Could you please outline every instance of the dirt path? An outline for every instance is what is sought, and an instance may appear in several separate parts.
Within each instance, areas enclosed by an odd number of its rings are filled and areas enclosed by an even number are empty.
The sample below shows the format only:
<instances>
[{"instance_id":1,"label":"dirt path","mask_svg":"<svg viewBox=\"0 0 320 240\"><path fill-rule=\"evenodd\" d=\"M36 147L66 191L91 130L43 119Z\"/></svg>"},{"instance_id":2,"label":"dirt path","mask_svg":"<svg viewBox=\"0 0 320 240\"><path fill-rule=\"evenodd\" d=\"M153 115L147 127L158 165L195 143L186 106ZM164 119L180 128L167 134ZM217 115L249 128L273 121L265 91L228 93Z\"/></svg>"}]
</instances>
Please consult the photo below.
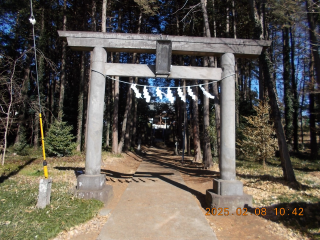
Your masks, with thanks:
<instances>
[{"instance_id":1,"label":"dirt path","mask_svg":"<svg viewBox=\"0 0 320 240\"><path fill-rule=\"evenodd\" d=\"M175 169L181 173L183 179L193 195L199 206L216 235L219 240L228 239L271 239L275 240L286 239L304 239L282 225L278 224L255 215L239 216L220 216L206 215L205 191L212 188L212 179L218 175L218 167L216 166L209 170L204 170L199 166L192 164L192 157L186 157L183 165L181 162L181 156L174 156L172 151L165 149L150 149L143 147L141 157L130 152L124 155L124 157L115 159L105 158L103 162L102 172L106 173L107 177L107 184L113 185L114 197L110 203L105 208L101 210L99 215L88 222L60 234L55 240L65 239L90 240L96 239L106 221L119 201L131 178L143 159L143 153L148 153L148 155L153 155L153 163L160 164L166 167Z\"/></svg>"}]
</instances>

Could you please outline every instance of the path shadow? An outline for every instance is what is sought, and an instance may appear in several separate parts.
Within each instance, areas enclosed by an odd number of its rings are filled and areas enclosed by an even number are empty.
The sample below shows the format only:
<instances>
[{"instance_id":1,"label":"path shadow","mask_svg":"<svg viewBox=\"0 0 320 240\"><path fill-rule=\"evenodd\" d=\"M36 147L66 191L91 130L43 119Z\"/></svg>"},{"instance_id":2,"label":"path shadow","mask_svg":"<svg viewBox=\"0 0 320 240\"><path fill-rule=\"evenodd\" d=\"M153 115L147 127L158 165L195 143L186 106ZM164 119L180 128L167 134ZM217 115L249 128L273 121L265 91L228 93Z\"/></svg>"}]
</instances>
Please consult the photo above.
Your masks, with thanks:
<instances>
[{"instance_id":1,"label":"path shadow","mask_svg":"<svg viewBox=\"0 0 320 240\"><path fill-rule=\"evenodd\" d=\"M198 166L190 163L185 162L185 165L182 165L180 161L169 160L160 156L156 156L148 154L145 158L144 161L148 162L168 168L171 168L188 175L198 177L205 177L212 178L212 179L217 177L221 174L219 172L210 170L202 169L202 166Z\"/></svg>"},{"instance_id":2,"label":"path shadow","mask_svg":"<svg viewBox=\"0 0 320 240\"><path fill-rule=\"evenodd\" d=\"M204 210L207 206L206 201L206 195L198 191L187 186L172 180L162 176L159 177L159 178L164 181L170 184L190 193L196 197L200 203L201 206Z\"/></svg>"},{"instance_id":3,"label":"path shadow","mask_svg":"<svg viewBox=\"0 0 320 240\"><path fill-rule=\"evenodd\" d=\"M6 180L12 176L16 175L18 173L25 167L29 165L35 160L38 158L31 158L31 159L27 161L22 165L21 165L15 170L11 172L7 175L3 176L0 177L0 184L4 182Z\"/></svg>"},{"instance_id":4,"label":"path shadow","mask_svg":"<svg viewBox=\"0 0 320 240\"><path fill-rule=\"evenodd\" d=\"M118 172L113 171L111 170L101 169L101 173L104 174L106 174L106 177L111 177L121 179L128 179L132 178L134 174L129 174ZM82 174L85 174L85 168L75 167L55 167L53 168L58 170L65 171L70 170L74 171L76 177L77 177Z\"/></svg>"}]
</instances>

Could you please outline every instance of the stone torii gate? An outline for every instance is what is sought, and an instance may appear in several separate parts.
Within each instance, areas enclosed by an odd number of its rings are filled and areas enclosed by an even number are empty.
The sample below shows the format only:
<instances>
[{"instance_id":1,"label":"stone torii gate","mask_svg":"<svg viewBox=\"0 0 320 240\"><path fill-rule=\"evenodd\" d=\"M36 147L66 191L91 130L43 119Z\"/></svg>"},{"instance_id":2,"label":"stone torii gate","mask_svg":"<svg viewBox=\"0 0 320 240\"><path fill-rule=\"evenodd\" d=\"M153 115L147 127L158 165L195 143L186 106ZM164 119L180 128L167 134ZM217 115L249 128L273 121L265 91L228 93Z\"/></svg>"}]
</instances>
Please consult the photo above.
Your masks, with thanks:
<instances>
[{"instance_id":1,"label":"stone torii gate","mask_svg":"<svg viewBox=\"0 0 320 240\"><path fill-rule=\"evenodd\" d=\"M110 33L70 31L58 31L60 37L66 39L71 49L78 51L93 51L91 66L90 98L88 109L88 126L86 152L85 174L80 175L77 180L77 196L85 198L95 198L107 202L112 193L112 187L105 184L105 174L101 174L101 160L103 117L105 86L105 75L116 76L149 77L165 77L179 79L205 79L218 81L222 79L221 86L221 179L215 179L213 183L213 190L207 190L207 203L211 208L228 207L230 212L234 212L238 208L242 208L245 204L252 205L252 196L243 193L243 184L236 179L235 122L235 57L257 58L263 49L270 46L271 41L242 39L175 36L167 36L144 34ZM153 53L157 53L156 66L137 64L119 64L107 63L107 52ZM182 55L207 56L221 56L221 68L211 68L180 66L171 66L171 54ZM166 64L161 61L166 58L170 60Z\"/></svg>"}]
</instances>

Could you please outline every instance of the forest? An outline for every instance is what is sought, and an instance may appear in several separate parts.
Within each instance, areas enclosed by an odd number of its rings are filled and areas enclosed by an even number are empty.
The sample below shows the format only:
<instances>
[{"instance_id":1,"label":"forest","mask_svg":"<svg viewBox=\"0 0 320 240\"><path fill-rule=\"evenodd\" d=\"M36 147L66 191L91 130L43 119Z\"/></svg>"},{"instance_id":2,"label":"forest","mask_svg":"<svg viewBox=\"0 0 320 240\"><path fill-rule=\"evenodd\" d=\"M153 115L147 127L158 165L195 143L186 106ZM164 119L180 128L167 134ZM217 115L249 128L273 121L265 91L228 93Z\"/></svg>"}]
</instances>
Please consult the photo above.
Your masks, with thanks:
<instances>
[{"instance_id":1,"label":"forest","mask_svg":"<svg viewBox=\"0 0 320 240\"><path fill-rule=\"evenodd\" d=\"M268 159L276 156L280 158L284 179L295 182L295 177L289 156L302 153L307 159L314 160L318 158L319 151L320 63L319 50L320 18L319 14L320 4L319 0L197 0L177 0L173 1L159 0L125 0L121 1L93 0L35 0L31 10L30 1L3 0L0 4L0 140L2 155L2 166L6 161L6 150L22 154L39 149L41 145L39 114L41 110L45 138L48 148L48 154L59 156L85 151L87 110L90 75L90 52L72 51L64 41L58 37L58 30L172 35L243 39L272 40L271 46L263 51L259 59L236 58L236 118L237 152L239 156L255 158L265 164ZM214 159L219 159L220 123L220 87L218 82L177 79L172 80L158 79L129 78L112 76L116 81L106 77L103 148L118 154L136 147L140 137L143 144L150 144L150 125L147 118L154 113L144 98L138 99L129 85L122 82L145 85L178 87L206 83L205 87L215 98L209 100L198 87L193 89L195 99L188 96L185 103L179 98L176 89L171 90L176 99L172 105L176 127L169 139L172 145L177 141L182 149L184 126L186 122L186 153L194 155L194 162L203 163L205 168L212 166ZM108 62L119 63L154 64L155 54L108 52ZM220 67L220 57L201 57L172 55L172 65ZM154 92L150 92L153 102L161 102ZM36 20L35 28L28 20L33 15ZM37 65L35 61L33 34L36 43ZM61 146L50 147L54 143ZM163 106L170 102L162 101Z\"/></svg>"}]
</instances>

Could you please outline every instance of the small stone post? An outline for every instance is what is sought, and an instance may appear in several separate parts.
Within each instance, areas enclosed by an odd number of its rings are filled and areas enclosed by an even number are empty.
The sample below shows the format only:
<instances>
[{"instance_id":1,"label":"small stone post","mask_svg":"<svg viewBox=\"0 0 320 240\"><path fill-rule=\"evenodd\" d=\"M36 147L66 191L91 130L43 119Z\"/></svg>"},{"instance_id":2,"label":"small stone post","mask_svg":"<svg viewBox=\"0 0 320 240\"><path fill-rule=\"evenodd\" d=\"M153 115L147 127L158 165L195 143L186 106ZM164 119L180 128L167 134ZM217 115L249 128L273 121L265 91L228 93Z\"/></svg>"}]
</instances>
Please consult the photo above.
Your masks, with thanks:
<instances>
[{"instance_id":1,"label":"small stone post","mask_svg":"<svg viewBox=\"0 0 320 240\"><path fill-rule=\"evenodd\" d=\"M52 182L52 178L48 179L40 179L39 188L39 193L38 198L37 207L42 209L46 207L46 206L50 204L51 190Z\"/></svg>"},{"instance_id":2,"label":"small stone post","mask_svg":"<svg viewBox=\"0 0 320 240\"><path fill-rule=\"evenodd\" d=\"M241 181L236 180L236 153L235 149L236 145L235 132L235 61L234 54L230 53L224 53L221 58L222 75L221 79L221 97L220 99L221 105L221 170L220 175L221 179L214 179L213 184L213 190L207 190L207 202L211 208L228 208L230 212L235 212L237 208L243 208L245 204L250 205L252 204L252 196L243 194L243 185Z\"/></svg>"},{"instance_id":3,"label":"small stone post","mask_svg":"<svg viewBox=\"0 0 320 240\"><path fill-rule=\"evenodd\" d=\"M105 184L106 178L105 174L101 174L101 160L102 142L103 120L104 105L105 85L105 65L107 58L107 54L104 48L100 47L95 47L92 53L93 55L91 65L90 97L88 109L88 126L86 146L86 151L85 174L79 175L77 181L77 189L76 193L78 197L87 199L94 198L106 202L109 200L112 195L112 186L110 186Z\"/></svg>"}]
</instances>

